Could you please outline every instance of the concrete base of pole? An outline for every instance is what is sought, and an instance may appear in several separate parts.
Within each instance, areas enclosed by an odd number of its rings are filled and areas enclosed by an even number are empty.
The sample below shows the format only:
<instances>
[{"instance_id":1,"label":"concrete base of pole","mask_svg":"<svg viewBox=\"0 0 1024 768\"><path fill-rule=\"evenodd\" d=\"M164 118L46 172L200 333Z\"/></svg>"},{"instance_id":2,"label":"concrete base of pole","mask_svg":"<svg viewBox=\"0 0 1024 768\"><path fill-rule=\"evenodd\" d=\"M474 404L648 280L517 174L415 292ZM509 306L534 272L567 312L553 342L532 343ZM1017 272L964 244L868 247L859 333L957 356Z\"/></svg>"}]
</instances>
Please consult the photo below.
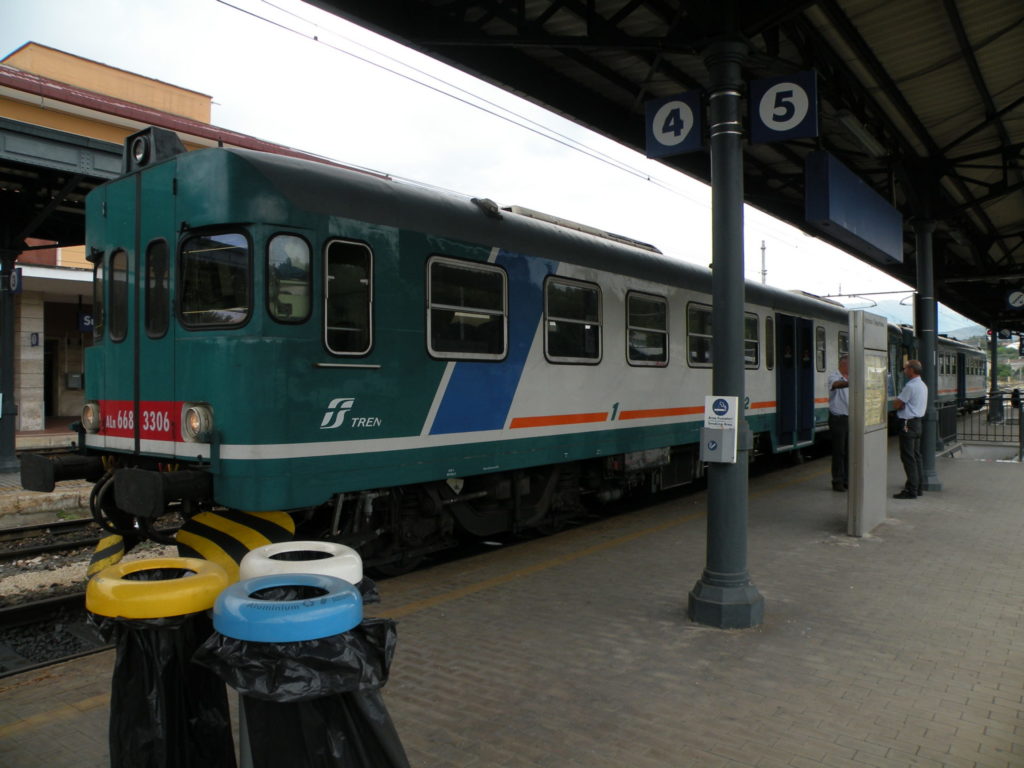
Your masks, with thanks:
<instances>
[{"instance_id":1,"label":"concrete base of pole","mask_svg":"<svg viewBox=\"0 0 1024 768\"><path fill-rule=\"evenodd\" d=\"M763 623L764 609L764 600L754 585L749 583L737 586L719 586L706 583L702 580L697 582L688 599L688 615L693 622L724 629L741 629L754 627Z\"/></svg>"},{"instance_id":2,"label":"concrete base of pole","mask_svg":"<svg viewBox=\"0 0 1024 768\"><path fill-rule=\"evenodd\" d=\"M942 491L942 484L938 477L937 472L934 470L925 470L922 480L923 489L927 491Z\"/></svg>"}]
</instances>

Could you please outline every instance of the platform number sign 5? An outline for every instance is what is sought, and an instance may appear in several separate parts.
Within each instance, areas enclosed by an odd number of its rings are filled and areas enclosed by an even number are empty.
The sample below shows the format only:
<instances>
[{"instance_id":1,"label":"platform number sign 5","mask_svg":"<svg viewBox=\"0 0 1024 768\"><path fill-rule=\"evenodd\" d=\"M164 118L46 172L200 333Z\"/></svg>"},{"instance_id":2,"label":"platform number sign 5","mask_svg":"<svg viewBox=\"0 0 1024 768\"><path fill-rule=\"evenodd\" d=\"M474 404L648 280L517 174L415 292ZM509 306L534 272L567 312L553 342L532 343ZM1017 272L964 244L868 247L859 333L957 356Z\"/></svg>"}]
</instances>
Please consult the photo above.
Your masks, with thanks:
<instances>
[{"instance_id":1,"label":"platform number sign 5","mask_svg":"<svg viewBox=\"0 0 1024 768\"><path fill-rule=\"evenodd\" d=\"M703 115L700 94L695 92L689 92L645 103L646 133L646 155L653 158L662 157L700 150L703 143Z\"/></svg>"},{"instance_id":2,"label":"platform number sign 5","mask_svg":"<svg viewBox=\"0 0 1024 768\"><path fill-rule=\"evenodd\" d=\"M817 137L818 133L818 117L816 83L816 73L812 70L786 76L752 81L749 90L749 114L750 140L754 143L766 143L801 138Z\"/></svg>"}]
</instances>

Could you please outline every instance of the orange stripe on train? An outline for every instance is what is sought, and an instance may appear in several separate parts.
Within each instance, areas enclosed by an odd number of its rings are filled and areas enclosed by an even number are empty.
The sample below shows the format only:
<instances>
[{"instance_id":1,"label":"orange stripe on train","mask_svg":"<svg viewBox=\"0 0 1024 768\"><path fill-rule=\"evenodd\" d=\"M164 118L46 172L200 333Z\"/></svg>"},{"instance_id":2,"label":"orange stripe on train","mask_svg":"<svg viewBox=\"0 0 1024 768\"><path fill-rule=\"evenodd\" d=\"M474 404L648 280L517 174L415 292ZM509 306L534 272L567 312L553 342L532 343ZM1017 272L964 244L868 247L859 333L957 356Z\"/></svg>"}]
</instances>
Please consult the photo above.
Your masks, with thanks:
<instances>
[{"instance_id":1,"label":"orange stripe on train","mask_svg":"<svg viewBox=\"0 0 1024 768\"><path fill-rule=\"evenodd\" d=\"M607 411L600 413L570 414L544 416L522 417L514 418L510 425L511 429L553 426L600 422L606 421L608 417Z\"/></svg>"}]
</instances>

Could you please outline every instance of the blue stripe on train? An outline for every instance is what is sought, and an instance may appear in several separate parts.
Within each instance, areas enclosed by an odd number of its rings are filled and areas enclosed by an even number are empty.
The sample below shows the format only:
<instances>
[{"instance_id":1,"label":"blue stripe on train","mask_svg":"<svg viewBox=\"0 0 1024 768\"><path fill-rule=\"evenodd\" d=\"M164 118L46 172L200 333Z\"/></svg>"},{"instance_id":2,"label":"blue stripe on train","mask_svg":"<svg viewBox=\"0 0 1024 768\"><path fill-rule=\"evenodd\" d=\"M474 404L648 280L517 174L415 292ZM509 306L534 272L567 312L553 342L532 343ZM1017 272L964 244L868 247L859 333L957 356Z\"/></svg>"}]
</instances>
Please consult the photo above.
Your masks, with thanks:
<instances>
[{"instance_id":1,"label":"blue stripe on train","mask_svg":"<svg viewBox=\"0 0 1024 768\"><path fill-rule=\"evenodd\" d=\"M508 338L508 357L501 363L464 361L456 364L431 428L430 434L440 434L502 429L513 400L543 312L543 282L546 276L556 273L557 262L533 258L529 259L500 250L495 263L507 270L509 287Z\"/></svg>"}]
</instances>

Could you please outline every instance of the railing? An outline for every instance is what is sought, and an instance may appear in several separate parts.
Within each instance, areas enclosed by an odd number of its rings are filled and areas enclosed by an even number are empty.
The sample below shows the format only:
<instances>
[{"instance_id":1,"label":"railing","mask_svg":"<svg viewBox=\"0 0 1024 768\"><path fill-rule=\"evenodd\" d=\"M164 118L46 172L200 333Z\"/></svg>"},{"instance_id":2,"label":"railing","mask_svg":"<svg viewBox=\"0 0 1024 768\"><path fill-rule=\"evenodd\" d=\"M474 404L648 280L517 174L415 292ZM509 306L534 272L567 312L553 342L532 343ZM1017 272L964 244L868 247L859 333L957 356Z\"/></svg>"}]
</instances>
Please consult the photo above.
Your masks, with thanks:
<instances>
[{"instance_id":1,"label":"railing","mask_svg":"<svg viewBox=\"0 0 1024 768\"><path fill-rule=\"evenodd\" d=\"M1024 432L1021 428L1021 395L1017 389L1013 393L993 392L987 396L983 407L965 414L957 420L956 438L963 442L991 443L1018 447L1018 457L1024 456ZM942 420L942 414L940 410L940 425ZM940 429L940 435L946 432Z\"/></svg>"}]
</instances>

